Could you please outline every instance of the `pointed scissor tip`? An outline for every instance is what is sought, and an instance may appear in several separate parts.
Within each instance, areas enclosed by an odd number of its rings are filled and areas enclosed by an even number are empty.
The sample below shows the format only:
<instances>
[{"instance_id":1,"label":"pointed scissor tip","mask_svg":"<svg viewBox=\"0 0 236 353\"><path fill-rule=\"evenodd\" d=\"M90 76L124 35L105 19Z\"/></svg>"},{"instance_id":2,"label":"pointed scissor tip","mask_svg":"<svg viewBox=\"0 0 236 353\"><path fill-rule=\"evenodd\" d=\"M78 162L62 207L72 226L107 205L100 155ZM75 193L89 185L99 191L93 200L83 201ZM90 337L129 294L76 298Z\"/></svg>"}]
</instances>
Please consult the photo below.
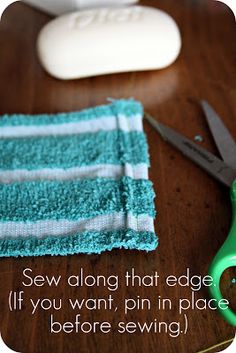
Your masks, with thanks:
<instances>
[{"instance_id":1,"label":"pointed scissor tip","mask_svg":"<svg viewBox=\"0 0 236 353\"><path fill-rule=\"evenodd\" d=\"M215 110L213 108L209 103L209 102L203 99L204 100L200 100L200 104L206 116L213 113L216 114Z\"/></svg>"},{"instance_id":2,"label":"pointed scissor tip","mask_svg":"<svg viewBox=\"0 0 236 353\"><path fill-rule=\"evenodd\" d=\"M202 108L205 108L207 105L209 108L209 104L205 99L201 99L200 102L200 106L201 104Z\"/></svg>"},{"instance_id":3,"label":"pointed scissor tip","mask_svg":"<svg viewBox=\"0 0 236 353\"><path fill-rule=\"evenodd\" d=\"M166 139L165 135L162 128L162 124L160 123L149 114L150 113L144 112L144 118L157 130L164 140L165 139Z\"/></svg>"}]
</instances>

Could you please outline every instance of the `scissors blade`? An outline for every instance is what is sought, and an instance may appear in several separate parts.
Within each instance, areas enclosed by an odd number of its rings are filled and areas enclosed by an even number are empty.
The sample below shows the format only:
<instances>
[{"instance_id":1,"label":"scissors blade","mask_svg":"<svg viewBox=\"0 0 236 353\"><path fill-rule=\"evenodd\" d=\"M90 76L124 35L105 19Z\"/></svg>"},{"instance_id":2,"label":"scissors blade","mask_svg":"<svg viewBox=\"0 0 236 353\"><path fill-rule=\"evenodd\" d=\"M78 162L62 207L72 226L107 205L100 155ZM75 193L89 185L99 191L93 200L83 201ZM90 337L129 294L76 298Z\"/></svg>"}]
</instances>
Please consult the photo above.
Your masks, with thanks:
<instances>
[{"instance_id":1,"label":"scissors blade","mask_svg":"<svg viewBox=\"0 0 236 353\"><path fill-rule=\"evenodd\" d=\"M149 122L160 134L163 138L189 158L218 180L229 187L231 187L233 182L236 178L236 171L214 155L184 136L178 133L165 125L158 122L148 114L146 112L145 117Z\"/></svg>"},{"instance_id":2,"label":"scissors blade","mask_svg":"<svg viewBox=\"0 0 236 353\"><path fill-rule=\"evenodd\" d=\"M207 121L210 129L215 141L217 147L223 159L226 163L236 169L236 144L232 136L222 121L219 116L207 101L203 100L202 99L201 104L202 108L206 116Z\"/></svg>"}]
</instances>

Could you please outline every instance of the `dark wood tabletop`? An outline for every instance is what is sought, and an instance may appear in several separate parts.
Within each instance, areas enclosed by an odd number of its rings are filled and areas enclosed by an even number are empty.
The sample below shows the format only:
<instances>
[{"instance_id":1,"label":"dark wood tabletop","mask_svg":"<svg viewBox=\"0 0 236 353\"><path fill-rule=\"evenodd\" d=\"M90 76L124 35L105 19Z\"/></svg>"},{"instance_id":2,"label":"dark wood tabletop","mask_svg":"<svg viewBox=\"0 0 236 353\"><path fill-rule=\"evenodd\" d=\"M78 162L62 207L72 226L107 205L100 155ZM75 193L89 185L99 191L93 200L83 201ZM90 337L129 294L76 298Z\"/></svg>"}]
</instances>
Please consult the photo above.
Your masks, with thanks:
<instances>
[{"instance_id":1,"label":"dark wood tabletop","mask_svg":"<svg viewBox=\"0 0 236 353\"><path fill-rule=\"evenodd\" d=\"M231 217L231 208L228 190L163 141L154 129L144 122L144 127L148 139L151 162L150 177L155 187L157 216L155 226L159 239L158 250L149 253L136 251L116 250L98 255L80 255L60 257L1 258L0 263L0 325L2 336L11 349L23 353L160 353L195 353L210 346L233 337L235 329L228 324L213 310L188 310L188 332L172 339L167 333L105 334L50 334L48 326L49 311L44 311L31 315L29 307L24 307L22 311L10 312L8 308L8 293L24 289L28 298L55 298L98 297L107 296L107 289L68 287L64 279L56 290L49 287L36 287L22 288L22 269L31 268L34 275L60 275L64 278L69 275L78 273L80 268L93 275L102 274L108 276L115 273L122 277L125 271L134 268L139 275L151 274L156 270L162 279L158 288L133 287L127 289L122 283L113 296L119 302L125 297L148 297L155 301L158 296L172 299L191 298L191 290L187 287L167 288L163 282L164 277L172 274L178 276L185 273L189 267L191 274L206 275L208 266L229 232ZM236 138L236 49L235 44L236 28L232 12L221 2L210 0L147 0L140 3L162 9L174 17L181 30L183 45L181 54L175 63L168 68L158 71L126 73L69 81L59 81L46 74L38 62L35 45L39 30L49 21L50 17L22 3L13 4L5 13L0 24L0 113L48 113L77 110L106 102L107 97L133 97L142 102L146 110L160 121L169 125L192 139L197 135L203 136L202 146L217 154L216 148L197 100L204 98L214 106L232 133ZM129 314L128 320L135 321L181 321L175 306L171 311L161 311L136 310ZM122 312L101 311L83 313L87 321L111 321L126 320ZM227 273L224 280L225 296L235 296L235 286L230 285L231 274ZM59 321L73 321L74 313L66 308L55 314ZM204 288L195 294L200 298L208 298L208 291ZM225 346L212 352L219 352Z\"/></svg>"}]
</instances>

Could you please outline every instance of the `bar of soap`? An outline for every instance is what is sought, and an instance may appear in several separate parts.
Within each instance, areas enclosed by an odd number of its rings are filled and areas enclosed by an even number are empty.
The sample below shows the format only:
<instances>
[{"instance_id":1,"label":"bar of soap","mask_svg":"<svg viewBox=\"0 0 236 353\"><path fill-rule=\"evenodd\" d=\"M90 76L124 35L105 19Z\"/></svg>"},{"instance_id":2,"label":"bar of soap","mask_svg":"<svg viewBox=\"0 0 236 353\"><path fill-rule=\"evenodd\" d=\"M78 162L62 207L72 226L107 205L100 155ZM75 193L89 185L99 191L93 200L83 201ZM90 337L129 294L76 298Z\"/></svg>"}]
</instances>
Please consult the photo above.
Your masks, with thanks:
<instances>
[{"instance_id":1,"label":"bar of soap","mask_svg":"<svg viewBox=\"0 0 236 353\"><path fill-rule=\"evenodd\" d=\"M42 65L48 73L57 78L66 80L113 73L159 69L164 68L173 63L178 56L181 46L181 39L179 30L175 22L169 15L164 12L154 8L142 6L129 6L131 7L113 8L105 8L74 12L57 18L48 23L40 32L37 42L37 48L40 61Z\"/></svg>"}]
</instances>

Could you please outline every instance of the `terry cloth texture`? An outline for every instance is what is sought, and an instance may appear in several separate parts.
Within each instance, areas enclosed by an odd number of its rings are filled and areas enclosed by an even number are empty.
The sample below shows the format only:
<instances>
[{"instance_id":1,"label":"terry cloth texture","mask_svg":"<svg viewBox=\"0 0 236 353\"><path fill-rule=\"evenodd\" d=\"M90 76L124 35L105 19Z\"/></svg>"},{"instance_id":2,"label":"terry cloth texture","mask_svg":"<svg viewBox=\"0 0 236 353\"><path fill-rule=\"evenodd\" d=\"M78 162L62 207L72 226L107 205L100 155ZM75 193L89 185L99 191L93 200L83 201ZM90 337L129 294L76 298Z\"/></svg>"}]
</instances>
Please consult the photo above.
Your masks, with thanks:
<instances>
[{"instance_id":1,"label":"terry cloth texture","mask_svg":"<svg viewBox=\"0 0 236 353\"><path fill-rule=\"evenodd\" d=\"M114 100L109 104L77 112L48 115L5 115L0 118L0 193L1 197L0 208L0 256L14 256L63 255L79 253L98 253L116 248L136 249L150 251L157 247L157 238L154 231L153 219L155 215L154 202L154 193L152 184L148 179L148 169L149 163L147 145L142 125L143 107L138 101L130 100Z\"/></svg>"}]
</instances>

